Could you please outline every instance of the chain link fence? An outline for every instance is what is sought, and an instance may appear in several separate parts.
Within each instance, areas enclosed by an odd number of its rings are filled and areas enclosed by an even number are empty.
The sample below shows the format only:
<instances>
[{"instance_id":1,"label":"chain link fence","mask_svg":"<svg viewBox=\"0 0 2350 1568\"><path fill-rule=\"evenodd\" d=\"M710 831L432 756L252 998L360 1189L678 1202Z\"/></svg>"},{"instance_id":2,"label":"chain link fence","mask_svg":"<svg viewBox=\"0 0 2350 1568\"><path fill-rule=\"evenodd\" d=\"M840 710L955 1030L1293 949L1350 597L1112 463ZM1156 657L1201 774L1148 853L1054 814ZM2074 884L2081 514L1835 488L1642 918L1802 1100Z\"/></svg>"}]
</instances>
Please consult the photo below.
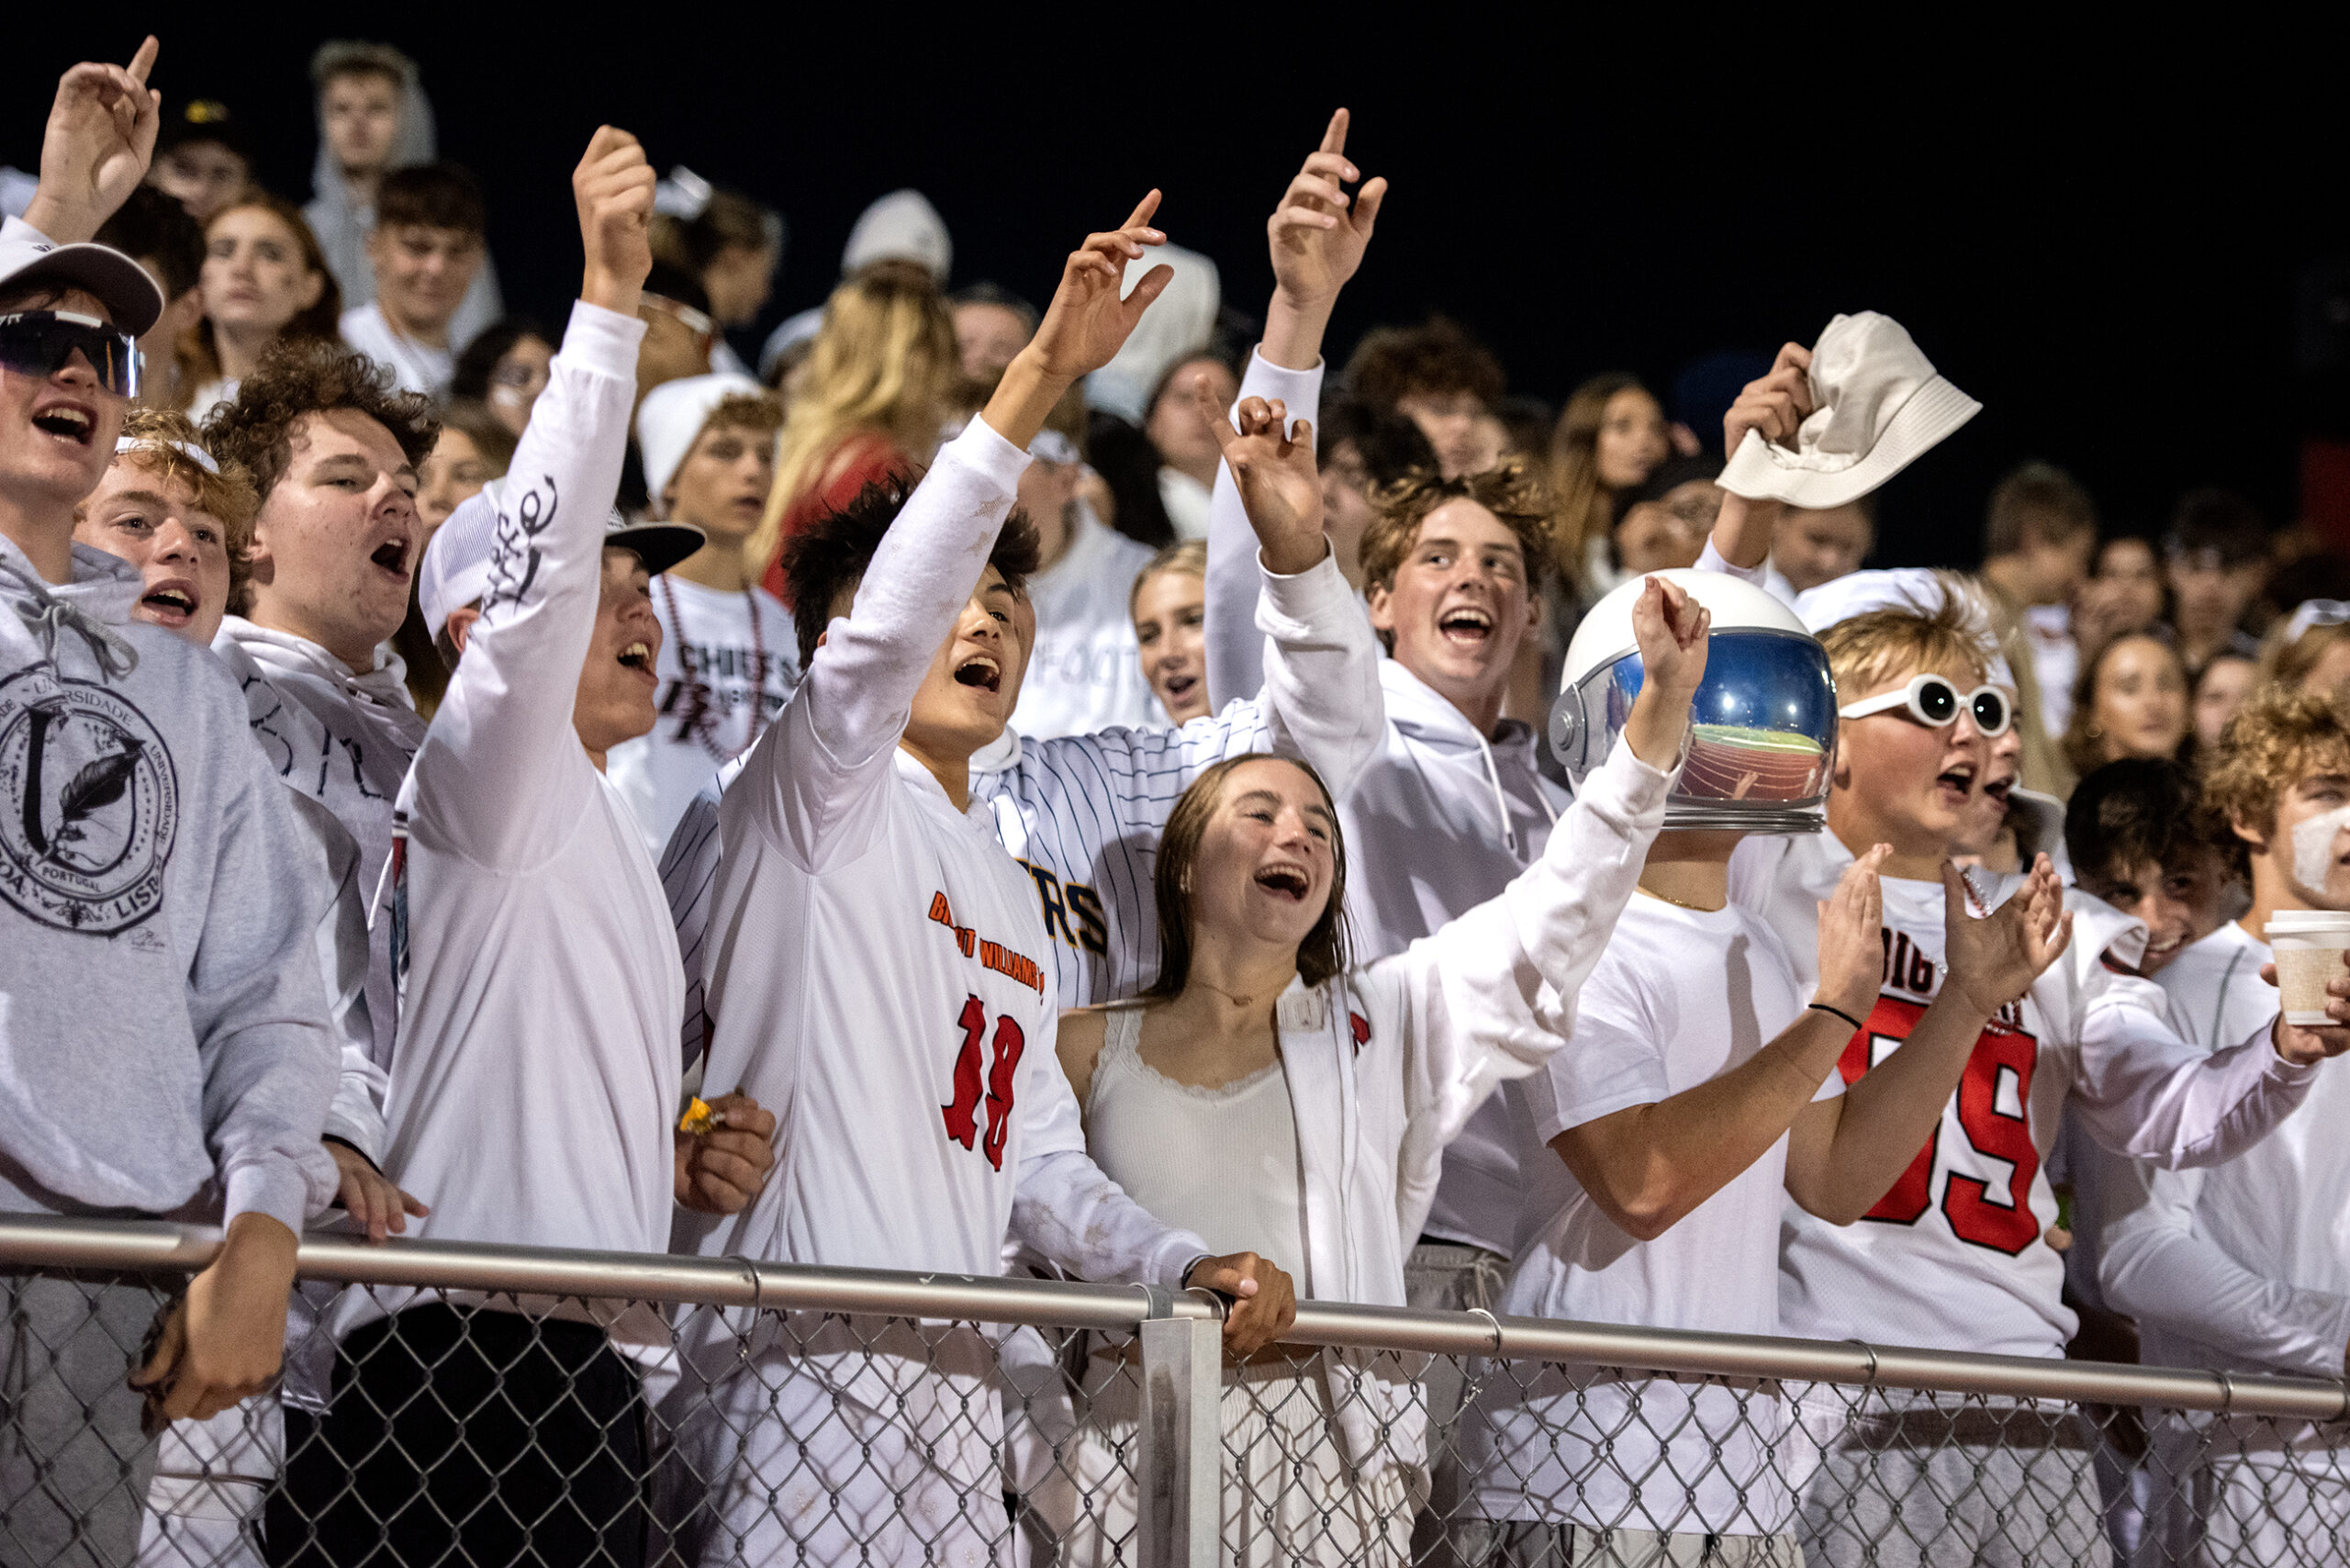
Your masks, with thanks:
<instances>
[{"instance_id":1,"label":"chain link fence","mask_svg":"<svg viewBox=\"0 0 2350 1568\"><path fill-rule=\"evenodd\" d=\"M698 1564L1404 1564L1561 1568L1572 1564L2337 1564L2350 1561L2345 1389L2327 1383L1309 1304L1286 1342L1237 1367L1225 1364L1215 1303L1147 1289L424 1243L307 1238L282 1386L212 1419L141 1435L142 1396L124 1381L217 1233L158 1223L0 1220L0 1563L155 1565Z\"/></svg>"}]
</instances>

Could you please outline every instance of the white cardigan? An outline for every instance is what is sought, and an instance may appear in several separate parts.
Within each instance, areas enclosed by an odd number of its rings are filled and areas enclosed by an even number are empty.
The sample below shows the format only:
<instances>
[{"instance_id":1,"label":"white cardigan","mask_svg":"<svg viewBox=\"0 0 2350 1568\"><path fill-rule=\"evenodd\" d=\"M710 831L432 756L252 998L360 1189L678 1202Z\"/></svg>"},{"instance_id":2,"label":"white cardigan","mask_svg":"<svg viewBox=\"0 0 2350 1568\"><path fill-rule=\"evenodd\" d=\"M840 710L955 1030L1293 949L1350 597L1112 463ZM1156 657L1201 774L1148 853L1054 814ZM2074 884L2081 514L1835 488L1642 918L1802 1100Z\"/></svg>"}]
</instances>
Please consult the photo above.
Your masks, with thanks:
<instances>
[{"instance_id":1,"label":"white cardigan","mask_svg":"<svg viewBox=\"0 0 2350 1568\"><path fill-rule=\"evenodd\" d=\"M1500 892L1394 955L1309 989L1295 981L1277 1004L1281 1050L1298 1133L1311 1280L1326 1298L1399 1307L1404 1304L1404 1261L1432 1202L1444 1148L1498 1083L1529 1074L1570 1040L1577 996L1633 891L1662 819L1673 776L1647 766L1620 743L1551 830L1543 855ZM1426 1424L1404 1364L1392 1353L1326 1350L1337 1420L1356 1465L1421 1462Z\"/></svg>"}]
</instances>

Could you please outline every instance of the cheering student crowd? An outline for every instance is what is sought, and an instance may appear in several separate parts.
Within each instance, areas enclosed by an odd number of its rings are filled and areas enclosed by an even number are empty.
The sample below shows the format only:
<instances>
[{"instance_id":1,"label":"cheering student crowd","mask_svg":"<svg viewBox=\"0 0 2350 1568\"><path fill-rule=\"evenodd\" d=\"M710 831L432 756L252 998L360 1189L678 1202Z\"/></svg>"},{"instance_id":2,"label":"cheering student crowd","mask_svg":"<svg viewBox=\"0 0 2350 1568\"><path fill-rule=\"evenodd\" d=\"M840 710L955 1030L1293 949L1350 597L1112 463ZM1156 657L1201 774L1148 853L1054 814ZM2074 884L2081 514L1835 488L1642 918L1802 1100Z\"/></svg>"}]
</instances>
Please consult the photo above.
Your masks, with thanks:
<instances>
[{"instance_id":1,"label":"cheering student crowd","mask_svg":"<svg viewBox=\"0 0 2350 1568\"><path fill-rule=\"evenodd\" d=\"M2350 1345L2350 1265L2339 1232L2350 969L2280 1009L2267 935L2350 913L2350 605L2276 594L2321 570L2231 494L2189 494L2158 539L2111 533L2063 470L2028 462L1989 497L1980 573L1871 569L1876 488L1977 411L1889 318L1857 312L1752 365L1700 364L1665 402L1628 375L1589 380L1554 418L1449 320L1374 330L1331 376L1325 328L1371 244L1387 187L1348 158L1345 109L1292 169L1259 168L1275 286L1259 327L1225 307L1213 265L1154 228L1158 191L1080 239L1042 307L985 282L949 294L949 236L918 193L885 196L858 220L831 297L738 356L781 254L780 217L598 128L572 177L585 264L567 321L503 318L476 181L440 162L416 64L384 44L330 43L314 62L320 150L307 207L258 187L239 120L150 88L155 39L127 65L77 64L62 78L33 188L0 236L0 1197L10 1214L217 1221L222 1248L162 1315L138 1282L0 1271L0 1556L12 1562L983 1562L1008 1551L1005 1496L1070 1564L1132 1552L1136 1383L1113 1345L1076 1372L1090 1413L1057 1448L999 1408L1021 1350L964 1327L726 1318L406 1292L294 1290L303 1229L985 1275L1006 1267L1225 1294L1225 1549L1237 1561L1474 1564L2284 1561L2350 1529L2330 1431L2154 1413L2134 1484L2073 1417L1785 1401L1776 1391L1549 1368L1473 1390L1366 1353L1280 1346L1300 1297L2057 1358L2086 1323L2163 1364L2340 1377Z\"/></svg>"}]
</instances>

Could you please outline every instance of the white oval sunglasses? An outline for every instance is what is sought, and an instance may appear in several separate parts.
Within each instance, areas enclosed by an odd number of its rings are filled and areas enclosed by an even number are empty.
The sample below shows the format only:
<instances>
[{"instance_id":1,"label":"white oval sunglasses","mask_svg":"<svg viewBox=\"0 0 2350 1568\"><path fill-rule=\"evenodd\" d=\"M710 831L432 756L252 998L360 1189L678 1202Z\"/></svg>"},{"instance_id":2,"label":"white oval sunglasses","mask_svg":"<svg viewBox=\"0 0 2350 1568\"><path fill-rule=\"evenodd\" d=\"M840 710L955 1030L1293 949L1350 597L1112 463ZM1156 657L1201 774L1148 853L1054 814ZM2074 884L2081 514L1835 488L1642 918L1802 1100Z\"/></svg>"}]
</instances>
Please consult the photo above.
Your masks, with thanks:
<instances>
[{"instance_id":1,"label":"white oval sunglasses","mask_svg":"<svg viewBox=\"0 0 2350 1568\"><path fill-rule=\"evenodd\" d=\"M2011 722L2011 706L2004 692L1987 683L1962 695L1954 683L1935 674L1919 674L1900 688L1838 709L1841 718L1854 719L1896 710L1906 710L1905 716L1926 728L1942 728L1955 722L1963 709L1970 714L1977 730L1988 739L2004 734Z\"/></svg>"}]
</instances>

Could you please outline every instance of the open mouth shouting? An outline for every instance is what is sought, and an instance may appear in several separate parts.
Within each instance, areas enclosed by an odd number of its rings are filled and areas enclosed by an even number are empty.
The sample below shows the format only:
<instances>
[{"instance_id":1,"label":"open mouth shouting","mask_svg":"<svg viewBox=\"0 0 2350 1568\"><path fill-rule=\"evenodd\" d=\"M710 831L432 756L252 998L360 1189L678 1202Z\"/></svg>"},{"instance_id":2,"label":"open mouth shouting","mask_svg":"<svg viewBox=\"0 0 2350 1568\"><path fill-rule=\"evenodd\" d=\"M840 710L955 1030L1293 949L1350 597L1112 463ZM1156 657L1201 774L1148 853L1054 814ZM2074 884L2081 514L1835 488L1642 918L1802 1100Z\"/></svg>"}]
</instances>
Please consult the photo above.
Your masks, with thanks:
<instances>
[{"instance_id":1,"label":"open mouth shouting","mask_svg":"<svg viewBox=\"0 0 2350 1568\"><path fill-rule=\"evenodd\" d=\"M1201 685L1200 678L1196 674L1180 673L1166 676L1162 681L1163 691L1170 702L1181 705Z\"/></svg>"},{"instance_id":2,"label":"open mouth shouting","mask_svg":"<svg viewBox=\"0 0 2350 1568\"><path fill-rule=\"evenodd\" d=\"M640 639L631 641L621 648L617 657L620 664L635 674L649 686L657 686L654 650L647 642Z\"/></svg>"},{"instance_id":3,"label":"open mouth shouting","mask_svg":"<svg viewBox=\"0 0 2350 1568\"><path fill-rule=\"evenodd\" d=\"M974 655L958 664L954 670L954 679L959 685L984 689L991 694L1001 692L1002 669L998 661L990 655Z\"/></svg>"},{"instance_id":4,"label":"open mouth shouting","mask_svg":"<svg viewBox=\"0 0 2350 1568\"><path fill-rule=\"evenodd\" d=\"M408 541L404 537L387 540L372 552L369 558L372 564L406 582L410 573L410 548Z\"/></svg>"},{"instance_id":5,"label":"open mouth shouting","mask_svg":"<svg viewBox=\"0 0 2350 1568\"><path fill-rule=\"evenodd\" d=\"M174 632L186 627L198 612L201 604L199 589L194 582L183 577L167 577L151 584L139 602L142 619Z\"/></svg>"},{"instance_id":6,"label":"open mouth shouting","mask_svg":"<svg viewBox=\"0 0 2350 1568\"><path fill-rule=\"evenodd\" d=\"M88 405L66 400L55 400L38 408L32 415L32 423L49 436L86 451L95 438L96 420L95 409Z\"/></svg>"},{"instance_id":7,"label":"open mouth shouting","mask_svg":"<svg viewBox=\"0 0 2350 1568\"><path fill-rule=\"evenodd\" d=\"M1311 891L1312 879L1305 869L1293 864L1277 863L1258 868L1253 879L1257 887L1274 896L1302 904Z\"/></svg>"},{"instance_id":8,"label":"open mouth shouting","mask_svg":"<svg viewBox=\"0 0 2350 1568\"><path fill-rule=\"evenodd\" d=\"M1975 765L1970 762L1962 762L1952 767L1937 776L1935 782L1946 803L1955 806L1964 804L1973 792L1976 778Z\"/></svg>"},{"instance_id":9,"label":"open mouth shouting","mask_svg":"<svg viewBox=\"0 0 2350 1568\"><path fill-rule=\"evenodd\" d=\"M1494 618L1490 611L1475 605L1460 604L1447 610L1438 616L1438 630L1447 643L1462 647L1482 647L1491 639L1494 625Z\"/></svg>"}]
</instances>

